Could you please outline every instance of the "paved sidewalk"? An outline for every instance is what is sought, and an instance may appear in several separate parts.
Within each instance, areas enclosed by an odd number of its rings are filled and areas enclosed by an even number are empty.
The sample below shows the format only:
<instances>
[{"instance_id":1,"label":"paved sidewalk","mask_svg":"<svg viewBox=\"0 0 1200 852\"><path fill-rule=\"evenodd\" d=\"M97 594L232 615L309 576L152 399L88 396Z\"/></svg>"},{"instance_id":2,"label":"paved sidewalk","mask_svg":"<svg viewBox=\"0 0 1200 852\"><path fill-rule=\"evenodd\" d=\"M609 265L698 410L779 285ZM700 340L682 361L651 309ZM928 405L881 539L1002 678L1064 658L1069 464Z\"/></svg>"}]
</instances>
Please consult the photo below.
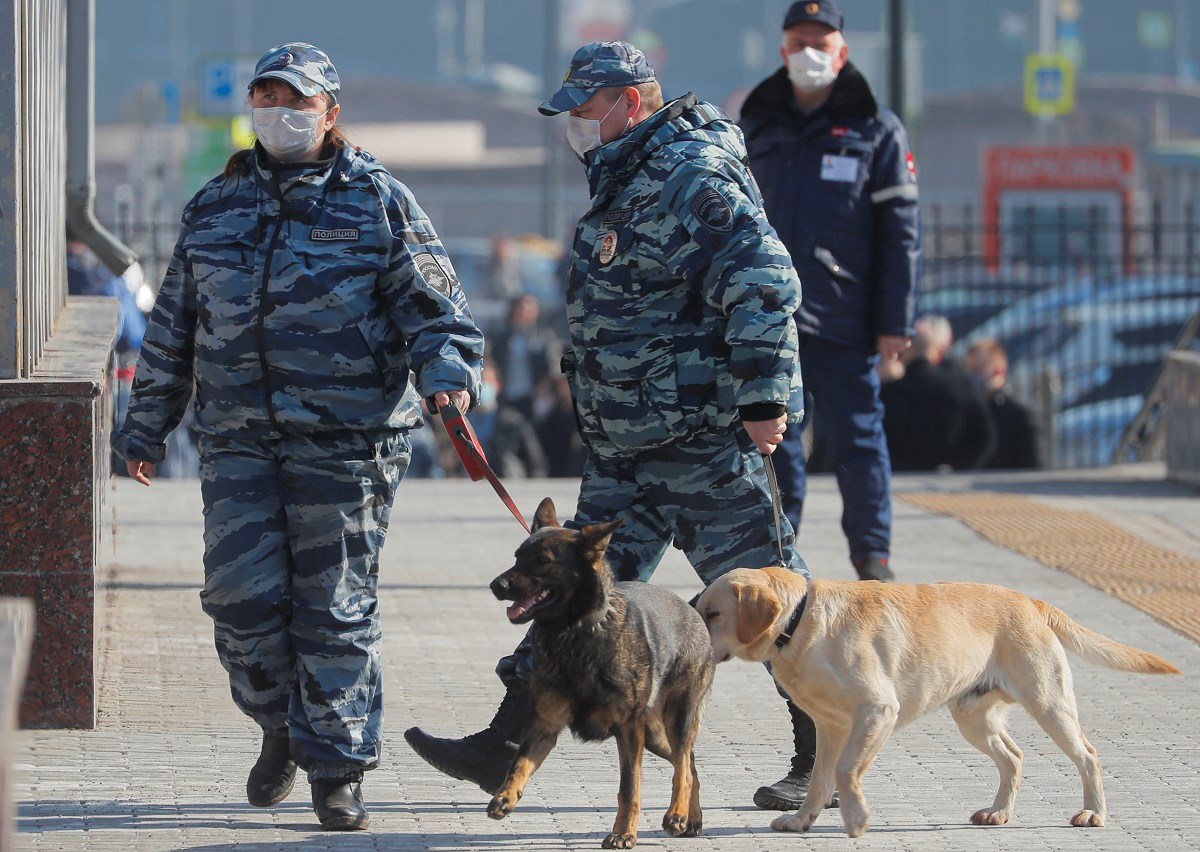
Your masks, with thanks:
<instances>
[{"instance_id":1,"label":"paved sidewalk","mask_svg":"<svg viewBox=\"0 0 1200 852\"><path fill-rule=\"evenodd\" d=\"M19 849L222 850L326 849L507 850L596 849L612 824L618 780L615 746L577 743L565 734L511 816L499 823L485 817L486 794L434 772L408 749L400 734L413 723L444 734L468 734L487 722L502 692L491 668L521 635L486 588L525 535L483 482L410 480L401 486L381 576L388 746L383 766L363 782L373 824L369 832L334 835L319 831L304 783L277 809L257 810L243 801L245 776L257 753L258 731L235 710L212 646L210 623L199 609L201 511L196 483L161 481L148 490L123 479L114 482L111 564L98 580L99 722L96 731L21 731L15 748ZM1002 828L971 827L968 814L990 803L998 780L993 764L964 741L944 710L895 734L864 781L872 825L864 838L850 842L832 810L805 836L773 833L769 815L749 803L754 788L783 774L792 744L785 710L762 667L734 661L720 666L697 752L706 827L698 839L670 839L659 827L671 784L668 764L647 755L638 848L680 850L878 849L883 850L1163 850L1200 848L1200 694L1193 681L1200 669L1200 646L1133 608L1066 574L989 543L958 521L897 500L893 565L903 581L969 580L1001 583L1049 601L1091 628L1166 657L1184 670L1184 677L1156 678L1109 671L1072 658L1083 726L1103 761L1110 820L1104 829L1071 829L1066 820L1082 806L1081 784L1074 767L1018 706L1010 714L1010 729L1027 758L1015 822ZM1164 482L1161 466L1150 465L1077 473L896 478L896 492L996 490L1022 494L1053 506L1091 512L1157 546L1200 559L1200 494ZM839 525L840 503L832 478L815 476L800 542L816 576L852 577ZM527 515L542 496L554 497L561 517L571 514L576 483L545 480L507 483ZM672 550L655 579L687 598L700 587L680 553Z\"/></svg>"}]
</instances>

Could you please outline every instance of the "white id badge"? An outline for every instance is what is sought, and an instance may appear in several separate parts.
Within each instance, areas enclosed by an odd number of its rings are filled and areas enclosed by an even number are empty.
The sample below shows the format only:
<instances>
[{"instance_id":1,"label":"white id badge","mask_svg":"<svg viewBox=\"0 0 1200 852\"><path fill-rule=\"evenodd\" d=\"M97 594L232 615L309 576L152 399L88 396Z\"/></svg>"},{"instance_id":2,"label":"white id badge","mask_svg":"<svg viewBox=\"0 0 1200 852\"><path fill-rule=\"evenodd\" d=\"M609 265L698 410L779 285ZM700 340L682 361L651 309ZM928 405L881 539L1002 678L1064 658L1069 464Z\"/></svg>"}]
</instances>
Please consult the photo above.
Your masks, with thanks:
<instances>
[{"instance_id":1,"label":"white id badge","mask_svg":"<svg viewBox=\"0 0 1200 852\"><path fill-rule=\"evenodd\" d=\"M822 156L820 177L824 180L843 182L853 182L857 180L859 159L854 157L827 154Z\"/></svg>"}]
</instances>

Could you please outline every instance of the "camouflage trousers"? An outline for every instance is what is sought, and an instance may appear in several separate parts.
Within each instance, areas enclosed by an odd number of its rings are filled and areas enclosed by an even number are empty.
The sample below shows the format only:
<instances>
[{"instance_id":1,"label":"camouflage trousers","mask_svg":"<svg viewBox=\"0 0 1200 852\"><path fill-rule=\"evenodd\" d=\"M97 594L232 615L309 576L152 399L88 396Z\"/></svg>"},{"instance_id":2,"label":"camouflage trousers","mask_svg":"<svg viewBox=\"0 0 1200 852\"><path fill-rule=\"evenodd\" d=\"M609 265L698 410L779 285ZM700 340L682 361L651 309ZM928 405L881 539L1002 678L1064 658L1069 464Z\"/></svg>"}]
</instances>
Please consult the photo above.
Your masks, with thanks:
<instances>
[{"instance_id":1,"label":"camouflage trousers","mask_svg":"<svg viewBox=\"0 0 1200 852\"><path fill-rule=\"evenodd\" d=\"M777 547L771 495L762 457L739 422L725 432L701 433L688 440L615 460L590 453L585 466L576 516L565 525L576 528L621 517L624 522L613 534L605 554L616 579L649 581L669 545L681 549L705 586L735 568L778 565L781 551L787 568L809 577L808 570L796 547L794 532L785 515L780 518L782 540ZM511 655L502 659L495 670L507 686L515 679L527 680L532 666L528 635Z\"/></svg>"},{"instance_id":2,"label":"camouflage trousers","mask_svg":"<svg viewBox=\"0 0 1200 852\"><path fill-rule=\"evenodd\" d=\"M380 757L383 700L380 662L381 632L376 592L380 555L397 486L410 462L410 444L405 433L370 435L360 433L247 441L202 436L199 445L205 545L205 583L201 595L203 610L214 620L217 655L228 673L234 703L268 733L290 735L293 757L311 780L351 777L376 766Z\"/></svg>"}]
</instances>

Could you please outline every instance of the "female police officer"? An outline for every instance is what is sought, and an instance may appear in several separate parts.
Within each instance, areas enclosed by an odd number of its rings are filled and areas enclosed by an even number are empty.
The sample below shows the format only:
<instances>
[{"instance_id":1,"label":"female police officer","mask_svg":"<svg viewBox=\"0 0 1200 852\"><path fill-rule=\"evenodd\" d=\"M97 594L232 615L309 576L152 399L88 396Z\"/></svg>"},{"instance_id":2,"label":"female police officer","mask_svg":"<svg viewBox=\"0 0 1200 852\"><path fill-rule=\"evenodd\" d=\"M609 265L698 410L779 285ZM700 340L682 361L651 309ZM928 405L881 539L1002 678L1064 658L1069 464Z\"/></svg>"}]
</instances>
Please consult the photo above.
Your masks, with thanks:
<instances>
[{"instance_id":1,"label":"female police officer","mask_svg":"<svg viewBox=\"0 0 1200 852\"><path fill-rule=\"evenodd\" d=\"M134 478L147 485L164 453L164 441L195 393L205 524L204 610L214 619L217 654L229 675L234 702L264 730L261 754L247 781L248 801L263 808L283 800L292 789L297 764L307 771L316 813L326 830L364 829L369 824L359 781L379 761L382 709L377 570L395 490L410 461L408 430L420 423L420 397L466 409L478 390L483 342L441 243L412 194L369 155L347 145L336 125L340 82L329 56L311 45L291 42L272 49L259 60L249 89L257 144L232 156L223 174L209 182L185 207L180 234L145 336L127 417L112 441Z\"/></svg>"}]
</instances>

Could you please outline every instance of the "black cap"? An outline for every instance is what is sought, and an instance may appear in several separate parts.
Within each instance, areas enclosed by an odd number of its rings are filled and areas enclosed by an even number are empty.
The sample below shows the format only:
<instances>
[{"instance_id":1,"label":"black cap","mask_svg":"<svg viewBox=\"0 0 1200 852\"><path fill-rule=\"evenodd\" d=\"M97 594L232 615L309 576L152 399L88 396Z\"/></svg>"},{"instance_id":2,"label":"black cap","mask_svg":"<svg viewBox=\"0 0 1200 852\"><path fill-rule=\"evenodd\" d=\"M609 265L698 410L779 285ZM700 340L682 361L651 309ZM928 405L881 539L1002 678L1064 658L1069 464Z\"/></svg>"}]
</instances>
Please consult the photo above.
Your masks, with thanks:
<instances>
[{"instance_id":1,"label":"black cap","mask_svg":"<svg viewBox=\"0 0 1200 852\"><path fill-rule=\"evenodd\" d=\"M832 0L797 0L789 8L785 16L782 26L784 30L801 23L809 21L824 24L839 32L843 29L844 17L840 7Z\"/></svg>"}]
</instances>

